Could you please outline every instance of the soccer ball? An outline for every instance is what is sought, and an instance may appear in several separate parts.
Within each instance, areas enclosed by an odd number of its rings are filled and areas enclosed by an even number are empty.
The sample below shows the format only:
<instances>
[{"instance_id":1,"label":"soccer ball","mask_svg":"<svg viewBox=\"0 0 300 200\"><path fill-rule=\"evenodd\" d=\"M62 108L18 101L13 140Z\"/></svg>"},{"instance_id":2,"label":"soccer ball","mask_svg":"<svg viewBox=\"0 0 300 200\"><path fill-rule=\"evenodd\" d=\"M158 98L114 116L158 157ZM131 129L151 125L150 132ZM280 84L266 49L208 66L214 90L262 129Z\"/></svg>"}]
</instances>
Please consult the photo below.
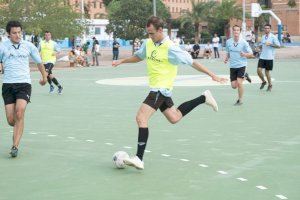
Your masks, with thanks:
<instances>
[{"instance_id":1,"label":"soccer ball","mask_svg":"<svg viewBox=\"0 0 300 200\"><path fill-rule=\"evenodd\" d=\"M125 168L126 165L125 165L123 161L125 158L129 158L129 156L126 152L122 151L117 151L113 156L113 158L112 159L114 164L116 168L121 169Z\"/></svg>"}]
</instances>

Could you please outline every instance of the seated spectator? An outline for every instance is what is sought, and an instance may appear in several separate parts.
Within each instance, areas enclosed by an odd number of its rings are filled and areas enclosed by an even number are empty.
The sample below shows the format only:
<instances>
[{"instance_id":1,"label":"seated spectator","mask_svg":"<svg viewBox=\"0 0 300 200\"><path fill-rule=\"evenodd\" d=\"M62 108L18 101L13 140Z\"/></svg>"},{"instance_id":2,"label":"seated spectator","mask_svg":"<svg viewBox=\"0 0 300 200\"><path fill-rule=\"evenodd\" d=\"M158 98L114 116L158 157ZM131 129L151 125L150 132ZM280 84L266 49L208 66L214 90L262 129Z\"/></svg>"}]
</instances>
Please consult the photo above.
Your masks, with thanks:
<instances>
[{"instance_id":1,"label":"seated spectator","mask_svg":"<svg viewBox=\"0 0 300 200\"><path fill-rule=\"evenodd\" d=\"M68 55L70 64L70 67L74 67L76 62L76 56L74 50L71 50Z\"/></svg>"},{"instance_id":2,"label":"seated spectator","mask_svg":"<svg viewBox=\"0 0 300 200\"><path fill-rule=\"evenodd\" d=\"M193 46L191 53L192 58L195 59L197 58L200 52L200 45L196 42Z\"/></svg>"},{"instance_id":3,"label":"seated spectator","mask_svg":"<svg viewBox=\"0 0 300 200\"><path fill-rule=\"evenodd\" d=\"M212 54L212 46L209 41L208 41L204 48L204 50L203 57L209 59L211 58Z\"/></svg>"},{"instance_id":4,"label":"seated spectator","mask_svg":"<svg viewBox=\"0 0 300 200\"><path fill-rule=\"evenodd\" d=\"M134 52L138 51L140 48L141 44L139 39L137 38L136 38L133 45L134 49Z\"/></svg>"},{"instance_id":5,"label":"seated spectator","mask_svg":"<svg viewBox=\"0 0 300 200\"><path fill-rule=\"evenodd\" d=\"M189 42L185 45L185 49L190 55L193 49Z\"/></svg>"}]
</instances>

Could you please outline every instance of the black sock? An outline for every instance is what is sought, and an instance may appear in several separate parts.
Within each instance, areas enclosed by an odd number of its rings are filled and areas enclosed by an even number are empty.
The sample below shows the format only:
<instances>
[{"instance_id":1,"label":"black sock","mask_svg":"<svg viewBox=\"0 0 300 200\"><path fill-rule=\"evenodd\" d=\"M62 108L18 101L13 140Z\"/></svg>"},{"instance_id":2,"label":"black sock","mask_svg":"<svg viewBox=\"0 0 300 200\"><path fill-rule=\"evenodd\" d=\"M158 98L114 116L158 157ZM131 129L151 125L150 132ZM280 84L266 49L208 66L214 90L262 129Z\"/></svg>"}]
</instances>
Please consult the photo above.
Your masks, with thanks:
<instances>
[{"instance_id":1,"label":"black sock","mask_svg":"<svg viewBox=\"0 0 300 200\"><path fill-rule=\"evenodd\" d=\"M182 103L178 108L178 109L182 114L184 116L194 109L196 107L201 104L205 102L205 96L203 95L200 96L192 100Z\"/></svg>"},{"instance_id":2,"label":"black sock","mask_svg":"<svg viewBox=\"0 0 300 200\"><path fill-rule=\"evenodd\" d=\"M52 81L48 75L47 78L49 85L52 85Z\"/></svg>"},{"instance_id":3,"label":"black sock","mask_svg":"<svg viewBox=\"0 0 300 200\"><path fill-rule=\"evenodd\" d=\"M146 146L147 142L149 133L148 128L139 128L138 140L137 151L136 157L137 155L140 159L141 161L143 158L144 153Z\"/></svg>"},{"instance_id":4,"label":"black sock","mask_svg":"<svg viewBox=\"0 0 300 200\"><path fill-rule=\"evenodd\" d=\"M53 83L57 86L59 87L57 88L61 88L61 86L58 82L56 78L54 78L56 77L52 78Z\"/></svg>"}]
</instances>

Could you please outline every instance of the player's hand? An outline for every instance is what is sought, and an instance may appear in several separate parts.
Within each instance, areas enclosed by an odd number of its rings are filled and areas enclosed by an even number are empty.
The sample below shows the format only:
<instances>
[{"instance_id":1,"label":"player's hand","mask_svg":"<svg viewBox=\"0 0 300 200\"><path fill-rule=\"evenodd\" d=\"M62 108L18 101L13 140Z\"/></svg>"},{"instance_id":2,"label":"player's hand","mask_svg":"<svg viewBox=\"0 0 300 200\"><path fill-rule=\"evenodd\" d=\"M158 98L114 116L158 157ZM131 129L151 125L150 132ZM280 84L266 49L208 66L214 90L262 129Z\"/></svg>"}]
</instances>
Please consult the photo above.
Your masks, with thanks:
<instances>
[{"instance_id":1,"label":"player's hand","mask_svg":"<svg viewBox=\"0 0 300 200\"><path fill-rule=\"evenodd\" d=\"M272 44L270 42L266 42L265 44L266 46L270 46Z\"/></svg>"},{"instance_id":2,"label":"player's hand","mask_svg":"<svg viewBox=\"0 0 300 200\"><path fill-rule=\"evenodd\" d=\"M121 64L121 61L119 60L114 60L112 63L112 67L116 67Z\"/></svg>"},{"instance_id":3,"label":"player's hand","mask_svg":"<svg viewBox=\"0 0 300 200\"><path fill-rule=\"evenodd\" d=\"M242 52L240 54L241 57L246 57L246 53Z\"/></svg>"},{"instance_id":4,"label":"player's hand","mask_svg":"<svg viewBox=\"0 0 300 200\"><path fill-rule=\"evenodd\" d=\"M214 75L212 76L212 80L213 80L217 82L222 83L222 84L227 82L229 80L226 78L224 78Z\"/></svg>"},{"instance_id":5,"label":"player's hand","mask_svg":"<svg viewBox=\"0 0 300 200\"><path fill-rule=\"evenodd\" d=\"M42 86L46 84L47 83L47 79L40 79L39 83L41 84L39 85L43 85Z\"/></svg>"}]
</instances>

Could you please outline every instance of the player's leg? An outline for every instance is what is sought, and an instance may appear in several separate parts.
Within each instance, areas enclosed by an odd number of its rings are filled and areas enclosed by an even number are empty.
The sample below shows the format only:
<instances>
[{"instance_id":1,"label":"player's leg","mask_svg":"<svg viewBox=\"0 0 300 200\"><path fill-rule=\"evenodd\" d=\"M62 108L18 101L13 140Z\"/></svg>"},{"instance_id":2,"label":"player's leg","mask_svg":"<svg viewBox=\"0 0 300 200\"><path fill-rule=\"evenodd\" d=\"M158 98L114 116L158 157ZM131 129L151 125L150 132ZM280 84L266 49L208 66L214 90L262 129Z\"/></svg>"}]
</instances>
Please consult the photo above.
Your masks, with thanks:
<instances>
[{"instance_id":1,"label":"player's leg","mask_svg":"<svg viewBox=\"0 0 300 200\"><path fill-rule=\"evenodd\" d=\"M262 69L265 68L264 60L260 59L259 58L257 69L257 73L262 82L260 88L261 89L263 89L266 84L266 82L264 78L264 73L263 75Z\"/></svg>"},{"instance_id":2,"label":"player's leg","mask_svg":"<svg viewBox=\"0 0 300 200\"><path fill-rule=\"evenodd\" d=\"M270 71L271 72L273 68L273 60L267 60L266 62L266 66L265 73L267 78L268 84L268 86L267 91L271 91L272 89L272 84L271 75Z\"/></svg>"}]
</instances>

